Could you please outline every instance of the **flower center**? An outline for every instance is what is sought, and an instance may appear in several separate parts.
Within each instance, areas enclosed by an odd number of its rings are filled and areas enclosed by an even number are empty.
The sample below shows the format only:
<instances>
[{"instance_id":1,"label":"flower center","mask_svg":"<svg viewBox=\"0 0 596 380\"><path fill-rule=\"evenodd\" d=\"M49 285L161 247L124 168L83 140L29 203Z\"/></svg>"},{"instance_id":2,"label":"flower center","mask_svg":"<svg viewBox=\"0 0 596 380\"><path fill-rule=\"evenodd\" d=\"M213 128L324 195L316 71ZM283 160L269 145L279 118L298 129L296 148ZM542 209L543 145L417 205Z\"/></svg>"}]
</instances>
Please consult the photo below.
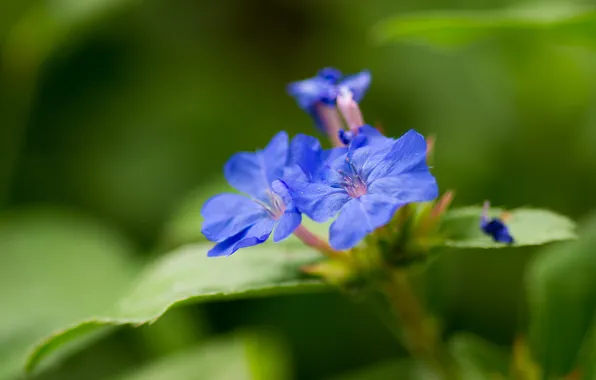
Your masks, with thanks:
<instances>
[{"instance_id":1,"label":"flower center","mask_svg":"<svg viewBox=\"0 0 596 380\"><path fill-rule=\"evenodd\" d=\"M349 162L351 173L346 173L341 170L338 171L342 178L341 184L349 195L353 198L358 198L363 195L367 194L367 186L361 175L357 171L351 162Z\"/></svg>"},{"instance_id":2,"label":"flower center","mask_svg":"<svg viewBox=\"0 0 596 380\"><path fill-rule=\"evenodd\" d=\"M260 200L256 199L254 201L263 207L270 217L275 220L279 220L282 217L286 210L286 206L281 196L271 190L267 190L268 202L264 202Z\"/></svg>"}]
</instances>

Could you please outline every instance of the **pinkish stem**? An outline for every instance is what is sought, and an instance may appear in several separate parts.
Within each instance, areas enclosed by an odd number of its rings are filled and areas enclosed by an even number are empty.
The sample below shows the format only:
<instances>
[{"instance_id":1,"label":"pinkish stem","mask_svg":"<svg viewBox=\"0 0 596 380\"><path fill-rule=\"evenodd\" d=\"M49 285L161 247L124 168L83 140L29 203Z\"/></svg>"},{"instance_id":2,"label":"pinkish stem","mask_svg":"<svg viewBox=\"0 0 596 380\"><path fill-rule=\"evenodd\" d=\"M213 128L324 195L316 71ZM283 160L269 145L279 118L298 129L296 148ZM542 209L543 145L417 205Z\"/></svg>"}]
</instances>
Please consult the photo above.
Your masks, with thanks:
<instances>
[{"instance_id":1,"label":"pinkish stem","mask_svg":"<svg viewBox=\"0 0 596 380\"><path fill-rule=\"evenodd\" d=\"M320 103L317 107L317 112L321 119L325 128L325 130L329 137L334 147L343 147L344 145L339 138L339 131L343 129L343 125L339 114L336 108L330 107Z\"/></svg>"},{"instance_id":2,"label":"pinkish stem","mask_svg":"<svg viewBox=\"0 0 596 380\"><path fill-rule=\"evenodd\" d=\"M305 226L301 224L294 230L293 234L299 239L306 245L316 249L328 256L332 256L337 254L338 252L332 249L328 243L311 232Z\"/></svg>"}]
</instances>

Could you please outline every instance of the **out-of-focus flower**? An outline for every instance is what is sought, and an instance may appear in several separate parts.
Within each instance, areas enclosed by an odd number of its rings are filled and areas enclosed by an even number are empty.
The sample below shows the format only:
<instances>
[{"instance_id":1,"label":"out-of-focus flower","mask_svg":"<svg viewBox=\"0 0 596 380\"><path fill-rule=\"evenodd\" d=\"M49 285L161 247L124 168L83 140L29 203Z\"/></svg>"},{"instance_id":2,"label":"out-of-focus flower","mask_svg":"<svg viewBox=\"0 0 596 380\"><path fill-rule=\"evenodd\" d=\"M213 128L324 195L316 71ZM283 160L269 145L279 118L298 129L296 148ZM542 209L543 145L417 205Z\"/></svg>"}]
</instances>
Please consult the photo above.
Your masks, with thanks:
<instances>
[{"instance_id":1,"label":"out-of-focus flower","mask_svg":"<svg viewBox=\"0 0 596 380\"><path fill-rule=\"evenodd\" d=\"M332 108L336 107L338 96L343 93L345 98L348 96L356 102L360 102L369 87L371 80L371 75L369 71L365 70L353 75L343 76L341 72L334 68L325 68L320 70L315 77L295 82L289 84L287 89L289 94L294 97L300 107L308 113L313 119L318 129L325 133L329 133L326 128L326 124L323 114L326 108Z\"/></svg>"}]
</instances>

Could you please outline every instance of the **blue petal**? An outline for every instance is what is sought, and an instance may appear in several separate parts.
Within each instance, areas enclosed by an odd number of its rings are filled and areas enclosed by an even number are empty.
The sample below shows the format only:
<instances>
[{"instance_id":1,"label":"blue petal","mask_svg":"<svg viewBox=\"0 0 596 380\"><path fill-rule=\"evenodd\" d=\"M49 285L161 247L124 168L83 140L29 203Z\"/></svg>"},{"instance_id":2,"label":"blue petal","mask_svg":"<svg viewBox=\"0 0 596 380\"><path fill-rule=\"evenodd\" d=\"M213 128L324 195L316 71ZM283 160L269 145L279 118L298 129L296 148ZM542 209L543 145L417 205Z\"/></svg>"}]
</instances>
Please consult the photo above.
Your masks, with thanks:
<instances>
[{"instance_id":1,"label":"blue petal","mask_svg":"<svg viewBox=\"0 0 596 380\"><path fill-rule=\"evenodd\" d=\"M328 169L337 158L341 157L345 157L345 155L348 151L348 147L335 147L335 148L324 150L321 158L323 163L322 168Z\"/></svg>"},{"instance_id":2,"label":"blue petal","mask_svg":"<svg viewBox=\"0 0 596 380\"><path fill-rule=\"evenodd\" d=\"M275 229L273 239L274 242L278 242L288 237L301 223L302 218L300 213L296 212L286 212L280 219Z\"/></svg>"},{"instance_id":3,"label":"blue petal","mask_svg":"<svg viewBox=\"0 0 596 380\"><path fill-rule=\"evenodd\" d=\"M314 121L316 126L321 132L325 133L325 129L323 121L317 107L324 106L323 103L335 106L336 91L335 86L326 79L321 77L315 77L291 83L287 87L288 93L295 99L301 109L308 113Z\"/></svg>"},{"instance_id":4,"label":"blue petal","mask_svg":"<svg viewBox=\"0 0 596 380\"><path fill-rule=\"evenodd\" d=\"M268 218L267 214L261 206L244 196L236 194L223 193L215 196L209 199L202 207L201 214L204 218L201 232L211 241L220 242L238 233L262 219Z\"/></svg>"},{"instance_id":5,"label":"blue petal","mask_svg":"<svg viewBox=\"0 0 596 380\"><path fill-rule=\"evenodd\" d=\"M290 83L287 87L287 92L294 97L299 106L304 109L310 108L316 103L320 101L321 95L329 86L328 82L317 77L316 77Z\"/></svg>"},{"instance_id":6,"label":"blue petal","mask_svg":"<svg viewBox=\"0 0 596 380\"><path fill-rule=\"evenodd\" d=\"M287 86L287 90L290 95L293 96L300 107L305 110L309 109L315 105L316 103L323 102L327 104L334 104L337 91L334 85L324 78L318 77L315 77L291 83Z\"/></svg>"},{"instance_id":7,"label":"blue petal","mask_svg":"<svg viewBox=\"0 0 596 380\"><path fill-rule=\"evenodd\" d=\"M263 151L258 151L254 153L243 152L233 155L224 166L224 175L230 185L240 191L259 199L264 199L272 181L283 174L283 168L287 162L288 140L287 133L282 131L277 134Z\"/></svg>"},{"instance_id":8,"label":"blue petal","mask_svg":"<svg viewBox=\"0 0 596 380\"><path fill-rule=\"evenodd\" d=\"M332 84L336 84L343 75L341 71L335 68L331 67L325 67L327 68L320 69L317 74L317 77L323 78L327 81Z\"/></svg>"},{"instance_id":9,"label":"blue petal","mask_svg":"<svg viewBox=\"0 0 596 380\"><path fill-rule=\"evenodd\" d=\"M274 180L271 186L272 191L278 195L282 200L286 208L291 207L292 207L293 200L292 199L288 188L286 183L280 180Z\"/></svg>"},{"instance_id":10,"label":"blue petal","mask_svg":"<svg viewBox=\"0 0 596 380\"><path fill-rule=\"evenodd\" d=\"M290 154L289 165L297 164L309 180L312 181L322 178L321 173L328 165L338 157L344 154L347 150L346 147L323 150L318 139L310 136L299 134L293 138L290 147Z\"/></svg>"},{"instance_id":11,"label":"blue petal","mask_svg":"<svg viewBox=\"0 0 596 380\"><path fill-rule=\"evenodd\" d=\"M368 234L372 232L376 229L388 223L392 218L395 212L402 204L395 202L395 200L387 196L379 195L367 194L349 201L341 210L338 217L330 227L330 243L333 248L339 250L350 249L356 245Z\"/></svg>"},{"instance_id":12,"label":"blue petal","mask_svg":"<svg viewBox=\"0 0 596 380\"><path fill-rule=\"evenodd\" d=\"M256 224L245 229L239 233L215 245L208 253L208 257L225 256L229 256L239 249L264 243L269 237L273 229L275 222L269 219L270 220L263 220Z\"/></svg>"},{"instance_id":13,"label":"blue petal","mask_svg":"<svg viewBox=\"0 0 596 380\"><path fill-rule=\"evenodd\" d=\"M397 139L380 165L376 165L370 173L368 177L369 181L386 176L393 176L410 171L422 171L427 170L426 159L426 152L427 146L424 137L414 130L410 130L398 139Z\"/></svg>"},{"instance_id":14,"label":"blue petal","mask_svg":"<svg viewBox=\"0 0 596 380\"><path fill-rule=\"evenodd\" d=\"M235 252L234 246L241 240L242 240L245 235L248 228L235 235L223 241L218 243L210 250L208 252L207 256L210 257L228 256Z\"/></svg>"},{"instance_id":15,"label":"blue petal","mask_svg":"<svg viewBox=\"0 0 596 380\"><path fill-rule=\"evenodd\" d=\"M324 222L336 215L341 208L350 198L345 189L330 186L329 183L321 182L311 182L298 166L294 166L286 171L284 178L284 182L288 187L298 210L306 214L312 219L317 222Z\"/></svg>"},{"instance_id":16,"label":"blue petal","mask_svg":"<svg viewBox=\"0 0 596 380\"><path fill-rule=\"evenodd\" d=\"M340 156L334 160L330 166L331 170L329 174L333 177L340 170L348 173L352 172L351 167L355 167L365 182L368 182L369 173L376 167L380 165L385 165L384 160L386 156L391 149L391 144L383 145L366 145L367 137L359 135L353 138L346 155ZM334 182L338 181L335 178Z\"/></svg>"},{"instance_id":17,"label":"blue petal","mask_svg":"<svg viewBox=\"0 0 596 380\"><path fill-rule=\"evenodd\" d=\"M301 134L297 134L292 140L290 144L290 158L289 160L290 164L297 164L307 176L307 177L312 178L313 174L317 171L322 163L323 150L319 141L319 140L314 137Z\"/></svg>"},{"instance_id":18,"label":"blue petal","mask_svg":"<svg viewBox=\"0 0 596 380\"><path fill-rule=\"evenodd\" d=\"M346 86L352 91L353 97L356 102L360 102L364 96L370 85L372 77L368 70L365 70L353 75L347 76L339 83L339 86Z\"/></svg>"},{"instance_id":19,"label":"blue petal","mask_svg":"<svg viewBox=\"0 0 596 380\"><path fill-rule=\"evenodd\" d=\"M276 134L271 140L267 146L263 151L263 166L267 180L268 186L275 180L282 176L283 172L283 168L287 165L288 161L289 140L288 135L284 130Z\"/></svg>"},{"instance_id":20,"label":"blue petal","mask_svg":"<svg viewBox=\"0 0 596 380\"><path fill-rule=\"evenodd\" d=\"M359 128L359 134L352 139L348 148L347 158L352 165L358 169L361 176L365 181L370 181L368 177L373 170L378 166L389 165L386 161L386 157L397 140L383 136L378 130L368 125L365 125ZM338 159L333 165L337 169L346 165Z\"/></svg>"},{"instance_id":21,"label":"blue petal","mask_svg":"<svg viewBox=\"0 0 596 380\"><path fill-rule=\"evenodd\" d=\"M376 179L369 184L368 189L368 194L380 194L392 197L402 203L422 202L432 200L438 197L438 186L435 178L427 171L405 173L394 177L387 177Z\"/></svg>"}]
</instances>

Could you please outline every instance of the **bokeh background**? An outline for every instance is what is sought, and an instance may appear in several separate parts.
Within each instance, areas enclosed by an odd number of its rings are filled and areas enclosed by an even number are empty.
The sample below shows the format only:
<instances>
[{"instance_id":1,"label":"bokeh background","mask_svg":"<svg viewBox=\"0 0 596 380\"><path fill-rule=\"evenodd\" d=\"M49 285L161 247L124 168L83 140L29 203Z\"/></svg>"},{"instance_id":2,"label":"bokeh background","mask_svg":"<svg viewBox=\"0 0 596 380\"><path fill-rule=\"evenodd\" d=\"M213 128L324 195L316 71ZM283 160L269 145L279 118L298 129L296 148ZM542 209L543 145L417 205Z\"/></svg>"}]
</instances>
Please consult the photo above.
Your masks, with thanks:
<instances>
[{"instance_id":1,"label":"bokeh background","mask_svg":"<svg viewBox=\"0 0 596 380\"><path fill-rule=\"evenodd\" d=\"M537 206L581 220L595 205L596 183L596 49L584 44L559 45L532 33L509 31L452 51L400 43L376 44L370 33L375 24L389 15L432 9L490 9L512 5L513 1L485 0L322 1L260 0L243 1L137 0L4 0L0 5L0 283L0 363L10 361L13 347L30 343L37 330L82 317L81 313L105 306L122 283L145 262L180 245L200 239L200 202L221 188L221 166L233 152L263 147L276 131L315 133L310 120L285 93L286 83L313 75L322 66L336 66L348 74L368 67L373 74L373 84L361 105L368 123L380 122L388 134L397 136L411 128L437 137L434 171L443 190L456 190L455 205L479 204L486 198L503 207ZM405 354L373 314L335 294L312 294L187 306L170 312L154 326L118 329L38 378L43 379L111 379L171 354L239 329L274 336L284 348L287 373L297 379L329 378ZM465 329L506 347L524 326L523 272L534 251L527 249L481 254L475 251L449 253L430 267L429 306L444 319L446 334Z\"/></svg>"}]
</instances>

